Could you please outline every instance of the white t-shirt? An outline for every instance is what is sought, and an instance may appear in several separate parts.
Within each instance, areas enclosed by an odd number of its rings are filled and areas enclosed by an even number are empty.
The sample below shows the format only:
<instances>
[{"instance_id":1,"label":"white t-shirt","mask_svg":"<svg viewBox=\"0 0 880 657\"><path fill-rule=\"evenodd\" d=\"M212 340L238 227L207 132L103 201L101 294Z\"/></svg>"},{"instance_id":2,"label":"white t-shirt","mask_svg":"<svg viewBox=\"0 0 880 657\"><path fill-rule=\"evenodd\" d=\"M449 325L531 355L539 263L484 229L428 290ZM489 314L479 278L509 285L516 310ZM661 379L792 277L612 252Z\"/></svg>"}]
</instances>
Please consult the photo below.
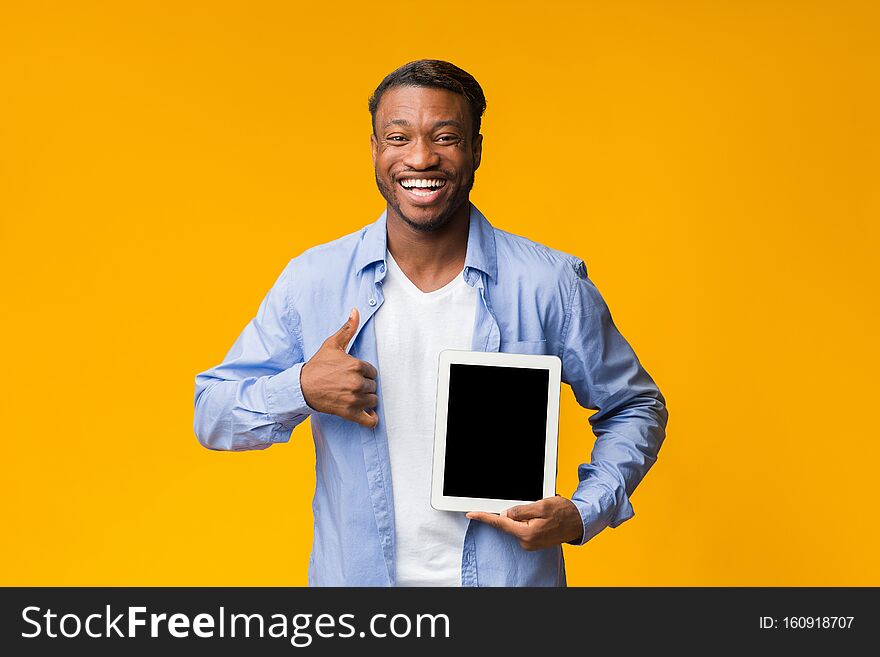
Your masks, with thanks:
<instances>
[{"instance_id":1,"label":"white t-shirt","mask_svg":"<svg viewBox=\"0 0 880 657\"><path fill-rule=\"evenodd\" d=\"M430 505L435 411L439 352L444 349L471 349L478 291L467 284L461 272L441 289L425 293L409 280L388 252L386 256L388 269L382 285L384 301L374 317L378 354L378 368L390 458L395 521L397 586L460 586L462 547L468 521L463 513L434 510Z\"/></svg>"}]
</instances>

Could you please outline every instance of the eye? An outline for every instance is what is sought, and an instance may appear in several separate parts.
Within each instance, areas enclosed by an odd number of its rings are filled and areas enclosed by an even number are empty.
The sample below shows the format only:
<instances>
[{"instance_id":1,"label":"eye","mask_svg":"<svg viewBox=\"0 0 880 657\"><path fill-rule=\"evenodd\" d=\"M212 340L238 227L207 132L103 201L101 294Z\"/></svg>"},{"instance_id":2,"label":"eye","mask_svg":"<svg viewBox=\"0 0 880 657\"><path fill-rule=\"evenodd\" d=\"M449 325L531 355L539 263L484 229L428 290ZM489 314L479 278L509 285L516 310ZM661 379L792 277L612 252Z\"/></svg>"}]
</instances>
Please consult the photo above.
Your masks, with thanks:
<instances>
[{"instance_id":1,"label":"eye","mask_svg":"<svg viewBox=\"0 0 880 657\"><path fill-rule=\"evenodd\" d=\"M386 138L387 141L394 141L398 142L398 143L406 140L406 137L402 135L396 134L398 135L391 135L387 137Z\"/></svg>"},{"instance_id":2,"label":"eye","mask_svg":"<svg viewBox=\"0 0 880 657\"><path fill-rule=\"evenodd\" d=\"M461 139L458 135L450 134L446 134L438 136L437 140L446 143L450 143L458 141Z\"/></svg>"}]
</instances>

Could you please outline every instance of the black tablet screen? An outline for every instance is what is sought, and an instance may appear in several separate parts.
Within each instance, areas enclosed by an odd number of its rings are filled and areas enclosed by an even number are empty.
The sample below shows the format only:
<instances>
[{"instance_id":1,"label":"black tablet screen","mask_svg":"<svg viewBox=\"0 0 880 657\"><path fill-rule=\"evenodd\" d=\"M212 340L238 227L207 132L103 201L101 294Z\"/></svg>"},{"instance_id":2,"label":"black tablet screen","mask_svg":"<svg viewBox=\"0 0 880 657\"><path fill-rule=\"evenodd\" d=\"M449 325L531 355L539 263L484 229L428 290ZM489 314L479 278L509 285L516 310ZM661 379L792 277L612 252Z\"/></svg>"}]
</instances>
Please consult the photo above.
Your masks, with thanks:
<instances>
[{"instance_id":1,"label":"black tablet screen","mask_svg":"<svg viewBox=\"0 0 880 657\"><path fill-rule=\"evenodd\" d=\"M542 498L548 397L549 371L544 369L457 364L450 364L445 464L443 494L448 496L537 501Z\"/></svg>"}]
</instances>

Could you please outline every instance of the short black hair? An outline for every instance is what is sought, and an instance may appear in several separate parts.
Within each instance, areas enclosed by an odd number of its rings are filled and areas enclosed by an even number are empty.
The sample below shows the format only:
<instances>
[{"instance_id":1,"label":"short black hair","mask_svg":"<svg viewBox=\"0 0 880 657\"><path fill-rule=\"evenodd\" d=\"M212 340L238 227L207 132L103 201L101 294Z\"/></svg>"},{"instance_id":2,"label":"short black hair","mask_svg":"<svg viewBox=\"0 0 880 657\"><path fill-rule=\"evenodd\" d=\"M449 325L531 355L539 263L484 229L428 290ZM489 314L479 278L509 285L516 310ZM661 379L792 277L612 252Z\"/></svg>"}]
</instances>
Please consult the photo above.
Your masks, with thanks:
<instances>
[{"instance_id":1,"label":"short black hair","mask_svg":"<svg viewBox=\"0 0 880 657\"><path fill-rule=\"evenodd\" d=\"M467 99L471 113L473 130L472 135L474 139L480 133L481 119L486 107L486 100L481 86L472 75L447 61L432 59L423 59L410 62L400 67L386 76L375 90L369 99L368 107L371 114L373 133L376 134L376 112L380 101L386 90L396 87L405 86L445 89L461 95Z\"/></svg>"}]
</instances>

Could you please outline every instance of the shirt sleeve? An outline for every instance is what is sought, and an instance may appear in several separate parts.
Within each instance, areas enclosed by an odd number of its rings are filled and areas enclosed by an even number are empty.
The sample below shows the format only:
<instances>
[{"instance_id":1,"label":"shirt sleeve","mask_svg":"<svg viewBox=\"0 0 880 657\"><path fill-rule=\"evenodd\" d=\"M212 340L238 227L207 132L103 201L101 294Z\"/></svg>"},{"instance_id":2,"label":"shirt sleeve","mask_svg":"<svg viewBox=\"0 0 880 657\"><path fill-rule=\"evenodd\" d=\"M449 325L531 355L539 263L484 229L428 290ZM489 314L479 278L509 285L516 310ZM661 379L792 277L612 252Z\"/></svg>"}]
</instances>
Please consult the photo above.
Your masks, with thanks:
<instances>
[{"instance_id":1,"label":"shirt sleeve","mask_svg":"<svg viewBox=\"0 0 880 657\"><path fill-rule=\"evenodd\" d=\"M588 277L583 262L578 260L575 265L569 307L563 331L561 360L563 380L570 385L581 407L597 410L589 419L596 438L589 463L580 464L578 470L579 484L571 499L579 510L583 524L583 536L571 544L582 545L608 526L616 527L635 515L629 497L655 461L664 438L668 415L664 398L652 379L641 365L633 350L615 326L607 306L596 287Z\"/></svg>"},{"instance_id":2,"label":"shirt sleeve","mask_svg":"<svg viewBox=\"0 0 880 657\"><path fill-rule=\"evenodd\" d=\"M265 449L278 442L287 442L293 428L306 419L314 410L305 402L300 385L300 377L303 361L299 316L291 306L289 291L292 265L288 264L261 302L257 314L245 327L232 346L222 363L197 375L195 381L195 399L194 428L199 442L208 449L230 451Z\"/></svg>"}]
</instances>

